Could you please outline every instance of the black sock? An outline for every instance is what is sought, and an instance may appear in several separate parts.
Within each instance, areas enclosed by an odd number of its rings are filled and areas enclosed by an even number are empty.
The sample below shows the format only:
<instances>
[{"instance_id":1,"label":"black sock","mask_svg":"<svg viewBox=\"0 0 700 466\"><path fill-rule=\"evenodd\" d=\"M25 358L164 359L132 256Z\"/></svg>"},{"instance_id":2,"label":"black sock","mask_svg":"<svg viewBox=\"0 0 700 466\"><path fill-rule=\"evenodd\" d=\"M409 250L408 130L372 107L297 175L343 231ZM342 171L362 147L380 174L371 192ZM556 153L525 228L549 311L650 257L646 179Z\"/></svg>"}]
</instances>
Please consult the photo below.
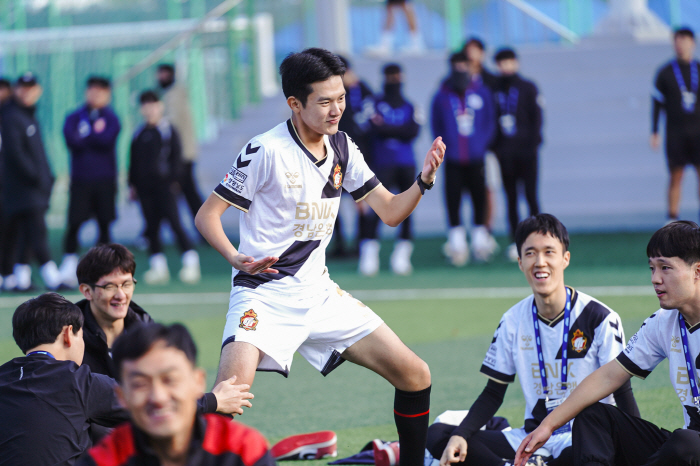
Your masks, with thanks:
<instances>
[{"instance_id":1,"label":"black sock","mask_svg":"<svg viewBox=\"0 0 700 466\"><path fill-rule=\"evenodd\" d=\"M395 389L394 415L400 442L400 466L424 466L424 456L429 420L429 411L431 386L426 389L414 392L409 392Z\"/></svg>"}]
</instances>

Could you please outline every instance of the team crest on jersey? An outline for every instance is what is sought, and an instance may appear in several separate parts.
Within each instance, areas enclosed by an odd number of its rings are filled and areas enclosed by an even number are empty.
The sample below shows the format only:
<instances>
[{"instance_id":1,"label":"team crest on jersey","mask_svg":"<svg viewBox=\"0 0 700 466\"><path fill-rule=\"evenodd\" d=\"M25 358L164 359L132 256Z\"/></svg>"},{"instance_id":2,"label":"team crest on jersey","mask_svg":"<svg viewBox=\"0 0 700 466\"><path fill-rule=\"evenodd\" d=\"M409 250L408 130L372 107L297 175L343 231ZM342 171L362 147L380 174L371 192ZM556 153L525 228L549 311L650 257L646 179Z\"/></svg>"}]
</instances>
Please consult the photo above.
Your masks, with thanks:
<instances>
[{"instance_id":1,"label":"team crest on jersey","mask_svg":"<svg viewBox=\"0 0 700 466\"><path fill-rule=\"evenodd\" d=\"M334 185L333 185L335 189L339 189L342 185L342 177L341 168L339 164L337 164L334 170L333 175L333 181Z\"/></svg>"},{"instance_id":2,"label":"team crest on jersey","mask_svg":"<svg viewBox=\"0 0 700 466\"><path fill-rule=\"evenodd\" d=\"M583 332L578 328L574 333L573 337L571 341L573 349L579 353L586 349L587 342L587 338L585 337Z\"/></svg>"},{"instance_id":3,"label":"team crest on jersey","mask_svg":"<svg viewBox=\"0 0 700 466\"><path fill-rule=\"evenodd\" d=\"M258 323L257 315L253 309L248 309L241 318L239 327L247 331L255 331Z\"/></svg>"}]
</instances>

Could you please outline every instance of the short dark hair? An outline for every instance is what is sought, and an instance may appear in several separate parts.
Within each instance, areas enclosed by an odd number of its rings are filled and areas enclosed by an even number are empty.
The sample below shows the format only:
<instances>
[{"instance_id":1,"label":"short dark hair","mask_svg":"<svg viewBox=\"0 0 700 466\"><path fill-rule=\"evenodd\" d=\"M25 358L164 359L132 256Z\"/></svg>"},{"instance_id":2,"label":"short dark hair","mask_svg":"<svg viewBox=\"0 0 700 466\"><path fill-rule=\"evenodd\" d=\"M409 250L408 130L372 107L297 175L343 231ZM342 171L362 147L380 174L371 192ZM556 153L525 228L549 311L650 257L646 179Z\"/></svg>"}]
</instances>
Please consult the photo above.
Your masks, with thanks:
<instances>
[{"instance_id":1,"label":"short dark hair","mask_svg":"<svg viewBox=\"0 0 700 466\"><path fill-rule=\"evenodd\" d=\"M674 38L681 37L689 37L694 40L695 38L694 30L687 26L683 26L678 28L674 30Z\"/></svg>"},{"instance_id":2,"label":"short dark hair","mask_svg":"<svg viewBox=\"0 0 700 466\"><path fill-rule=\"evenodd\" d=\"M345 67L346 69L346 71L352 69L352 66L349 60L345 56L340 54L336 54Z\"/></svg>"},{"instance_id":3,"label":"short dark hair","mask_svg":"<svg viewBox=\"0 0 700 466\"><path fill-rule=\"evenodd\" d=\"M462 52L455 52L450 55L449 61L450 65L455 65L453 64L460 63L469 62L469 60L466 54Z\"/></svg>"},{"instance_id":4,"label":"short dark hair","mask_svg":"<svg viewBox=\"0 0 700 466\"><path fill-rule=\"evenodd\" d=\"M158 64L157 70L158 72L165 71L170 73L174 75L175 73L175 68L173 64L168 63Z\"/></svg>"},{"instance_id":5,"label":"short dark hair","mask_svg":"<svg viewBox=\"0 0 700 466\"><path fill-rule=\"evenodd\" d=\"M111 89L111 84L110 79L102 76L93 75L87 78L86 85L87 88L96 87L104 89Z\"/></svg>"},{"instance_id":6,"label":"short dark hair","mask_svg":"<svg viewBox=\"0 0 700 466\"><path fill-rule=\"evenodd\" d=\"M517 55L514 49L507 47L505 47L498 50L494 56L494 61L498 63L503 60L510 59L517 59Z\"/></svg>"},{"instance_id":7,"label":"short dark hair","mask_svg":"<svg viewBox=\"0 0 700 466\"><path fill-rule=\"evenodd\" d=\"M402 69L400 65L396 63L387 63L383 68L383 73L385 76L392 75L400 74L402 71Z\"/></svg>"},{"instance_id":8,"label":"short dark hair","mask_svg":"<svg viewBox=\"0 0 700 466\"><path fill-rule=\"evenodd\" d=\"M327 50L319 48L308 48L299 53L291 53L284 59L279 68L282 82L283 92L286 98L293 96L299 100L305 108L308 97L313 91L311 84L324 81L334 76L343 76L346 71L346 67L341 59L336 55Z\"/></svg>"},{"instance_id":9,"label":"short dark hair","mask_svg":"<svg viewBox=\"0 0 700 466\"><path fill-rule=\"evenodd\" d=\"M112 356L116 369L116 380L121 382L121 373L123 362L136 360L144 356L156 343L161 342L165 343L166 347L171 347L182 351L193 366L196 365L197 351L196 346L190 333L182 324L165 325L151 322L139 325L118 337L113 344Z\"/></svg>"},{"instance_id":10,"label":"short dark hair","mask_svg":"<svg viewBox=\"0 0 700 466\"><path fill-rule=\"evenodd\" d=\"M475 45L476 46L483 51L485 50L485 43L479 38L475 36L472 36L466 40L463 46L463 50L466 50L467 47L471 45Z\"/></svg>"},{"instance_id":11,"label":"short dark hair","mask_svg":"<svg viewBox=\"0 0 700 466\"><path fill-rule=\"evenodd\" d=\"M0 78L0 88L10 88L11 90L12 85L9 79L5 78Z\"/></svg>"},{"instance_id":12,"label":"short dark hair","mask_svg":"<svg viewBox=\"0 0 700 466\"><path fill-rule=\"evenodd\" d=\"M700 229L697 224L691 221L675 221L663 227L655 232L649 241L646 251L648 258L657 257L678 257L689 265L700 262Z\"/></svg>"},{"instance_id":13,"label":"short dark hair","mask_svg":"<svg viewBox=\"0 0 700 466\"><path fill-rule=\"evenodd\" d=\"M160 102L160 99L157 94L157 93L151 90L146 90L141 93L139 97L139 103L142 105L148 103Z\"/></svg>"},{"instance_id":14,"label":"short dark hair","mask_svg":"<svg viewBox=\"0 0 700 466\"><path fill-rule=\"evenodd\" d=\"M103 244L92 247L79 262L76 271L78 282L92 285L96 284L103 276L111 274L115 270L125 273L135 274L136 265L133 254L123 245L114 243L112 244Z\"/></svg>"},{"instance_id":15,"label":"short dark hair","mask_svg":"<svg viewBox=\"0 0 700 466\"><path fill-rule=\"evenodd\" d=\"M12 318L13 338L20 349L25 353L29 350L43 344L49 344L54 343L62 331L64 326L73 326L73 333L77 334L82 327L84 322L83 314L77 306L57 293L48 292L26 301L16 308Z\"/></svg>"},{"instance_id":16,"label":"short dark hair","mask_svg":"<svg viewBox=\"0 0 700 466\"><path fill-rule=\"evenodd\" d=\"M559 240L563 247L563 252L568 251L569 245L569 236L566 227L554 216L550 214L542 213L527 218L518 224L515 231L515 241L518 252L520 258L522 253L521 249L524 243L532 233L539 233L543 235L549 235Z\"/></svg>"}]
</instances>

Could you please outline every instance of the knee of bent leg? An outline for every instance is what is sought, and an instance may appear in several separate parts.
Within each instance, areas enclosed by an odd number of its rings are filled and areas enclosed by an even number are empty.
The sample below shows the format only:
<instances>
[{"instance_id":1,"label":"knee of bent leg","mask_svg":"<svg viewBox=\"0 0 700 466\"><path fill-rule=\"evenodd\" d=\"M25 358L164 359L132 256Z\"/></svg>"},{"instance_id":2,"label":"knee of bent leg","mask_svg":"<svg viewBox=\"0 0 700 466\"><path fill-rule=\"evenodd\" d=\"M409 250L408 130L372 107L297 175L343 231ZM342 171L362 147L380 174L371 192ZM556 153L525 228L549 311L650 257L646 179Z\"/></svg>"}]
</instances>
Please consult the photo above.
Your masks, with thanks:
<instances>
[{"instance_id":1,"label":"knee of bent leg","mask_svg":"<svg viewBox=\"0 0 700 466\"><path fill-rule=\"evenodd\" d=\"M672 464L696 464L691 461L700 455L700 434L696 431L688 429L678 429L672 433L668 440L661 447L660 457Z\"/></svg>"},{"instance_id":2,"label":"knee of bent leg","mask_svg":"<svg viewBox=\"0 0 700 466\"><path fill-rule=\"evenodd\" d=\"M411 386L411 391L417 391L425 389L431 385L431 376L428 364L420 358L416 357L416 361L413 363L409 373L409 379Z\"/></svg>"},{"instance_id":3,"label":"knee of bent leg","mask_svg":"<svg viewBox=\"0 0 700 466\"><path fill-rule=\"evenodd\" d=\"M602 403L597 402L589 406L582 411L576 416L574 426L579 425L594 423L602 417L600 416L605 416L606 406Z\"/></svg>"}]
</instances>

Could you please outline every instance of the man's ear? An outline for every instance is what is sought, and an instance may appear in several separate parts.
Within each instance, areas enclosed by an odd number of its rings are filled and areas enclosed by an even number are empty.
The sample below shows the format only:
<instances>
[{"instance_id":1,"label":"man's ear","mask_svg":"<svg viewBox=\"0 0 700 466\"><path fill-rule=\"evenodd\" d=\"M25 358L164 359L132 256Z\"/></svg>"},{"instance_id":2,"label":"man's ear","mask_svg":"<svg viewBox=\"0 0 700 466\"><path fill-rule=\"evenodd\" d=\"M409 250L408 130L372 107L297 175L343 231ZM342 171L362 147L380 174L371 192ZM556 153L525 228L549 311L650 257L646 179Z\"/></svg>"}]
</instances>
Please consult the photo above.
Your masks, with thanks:
<instances>
[{"instance_id":1,"label":"man's ear","mask_svg":"<svg viewBox=\"0 0 700 466\"><path fill-rule=\"evenodd\" d=\"M73 325L68 325L64 326L59 337L62 341L64 346L67 348L73 347L74 341L77 337L73 332Z\"/></svg>"},{"instance_id":2,"label":"man's ear","mask_svg":"<svg viewBox=\"0 0 700 466\"><path fill-rule=\"evenodd\" d=\"M693 264L694 279L697 281L700 281L700 261Z\"/></svg>"},{"instance_id":3,"label":"man's ear","mask_svg":"<svg viewBox=\"0 0 700 466\"><path fill-rule=\"evenodd\" d=\"M92 288L87 284L83 283L82 282L79 286L79 290L88 301L91 301L93 292Z\"/></svg>"},{"instance_id":4,"label":"man's ear","mask_svg":"<svg viewBox=\"0 0 700 466\"><path fill-rule=\"evenodd\" d=\"M570 255L571 257L570 251L566 251L563 256L564 256L564 268L565 270L568 266L570 262Z\"/></svg>"},{"instance_id":5,"label":"man's ear","mask_svg":"<svg viewBox=\"0 0 700 466\"><path fill-rule=\"evenodd\" d=\"M291 96L287 98L287 103L290 108L294 113L299 114L301 111L302 107L301 103L296 97L292 96Z\"/></svg>"},{"instance_id":6,"label":"man's ear","mask_svg":"<svg viewBox=\"0 0 700 466\"><path fill-rule=\"evenodd\" d=\"M201 368L195 368L195 382L197 386L198 392L198 397L200 397L205 393L206 387L206 372Z\"/></svg>"}]
</instances>

